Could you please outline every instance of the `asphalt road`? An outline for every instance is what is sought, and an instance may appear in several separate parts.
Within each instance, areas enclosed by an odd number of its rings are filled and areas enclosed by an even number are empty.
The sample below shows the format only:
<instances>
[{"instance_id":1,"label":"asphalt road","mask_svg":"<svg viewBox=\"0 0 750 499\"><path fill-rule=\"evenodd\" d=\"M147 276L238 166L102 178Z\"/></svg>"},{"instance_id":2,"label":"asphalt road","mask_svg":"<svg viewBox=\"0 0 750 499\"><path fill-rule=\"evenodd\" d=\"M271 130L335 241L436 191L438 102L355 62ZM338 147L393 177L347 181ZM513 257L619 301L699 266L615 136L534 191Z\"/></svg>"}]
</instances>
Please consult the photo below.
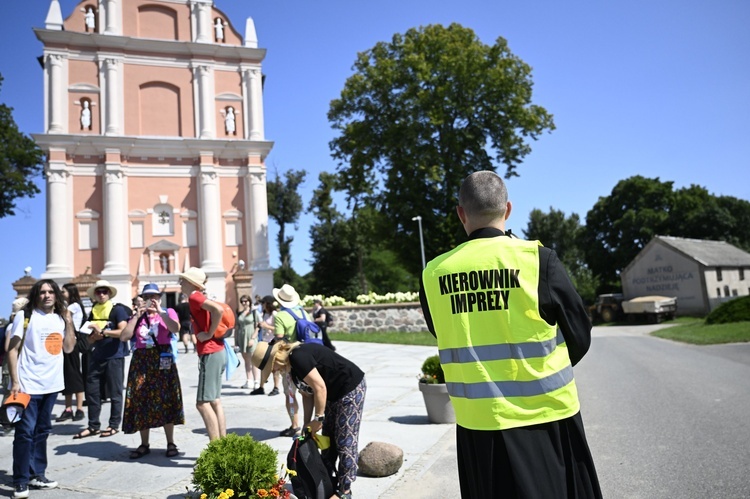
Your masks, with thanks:
<instances>
[{"instance_id":1,"label":"asphalt road","mask_svg":"<svg viewBox=\"0 0 750 499\"><path fill-rule=\"evenodd\" d=\"M646 334L659 326L595 327L591 350L575 370L588 440L597 467L604 498L750 498L750 344L695 346L660 339Z\"/></svg>"}]
</instances>

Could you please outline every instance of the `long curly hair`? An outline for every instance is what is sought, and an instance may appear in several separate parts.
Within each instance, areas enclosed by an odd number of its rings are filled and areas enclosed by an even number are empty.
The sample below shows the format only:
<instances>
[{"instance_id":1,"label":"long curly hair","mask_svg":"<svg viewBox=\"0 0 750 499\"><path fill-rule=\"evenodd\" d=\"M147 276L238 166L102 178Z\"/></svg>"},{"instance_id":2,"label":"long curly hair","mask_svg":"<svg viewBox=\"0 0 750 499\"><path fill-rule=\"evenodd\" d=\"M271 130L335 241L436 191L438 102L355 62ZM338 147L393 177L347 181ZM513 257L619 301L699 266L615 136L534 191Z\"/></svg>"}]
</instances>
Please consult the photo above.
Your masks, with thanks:
<instances>
[{"instance_id":1,"label":"long curly hair","mask_svg":"<svg viewBox=\"0 0 750 499\"><path fill-rule=\"evenodd\" d=\"M61 317L65 318L66 314L66 307L61 290L57 283L51 279L41 279L34 284L29 292L28 297L29 302L24 309L24 314L25 318L30 318L34 309L38 308L40 300L42 286L46 284L52 288L55 296L55 302L53 308L53 312Z\"/></svg>"}]
</instances>

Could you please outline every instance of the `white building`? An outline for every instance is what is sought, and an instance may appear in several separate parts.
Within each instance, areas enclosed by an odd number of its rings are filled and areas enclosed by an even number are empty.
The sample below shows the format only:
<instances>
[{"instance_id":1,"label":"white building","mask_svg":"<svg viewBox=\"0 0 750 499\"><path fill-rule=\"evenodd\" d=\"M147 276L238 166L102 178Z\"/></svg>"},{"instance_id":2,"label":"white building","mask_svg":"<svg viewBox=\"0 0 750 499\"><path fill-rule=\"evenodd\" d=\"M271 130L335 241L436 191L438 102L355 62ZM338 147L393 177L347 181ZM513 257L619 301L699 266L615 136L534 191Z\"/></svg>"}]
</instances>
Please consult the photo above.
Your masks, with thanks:
<instances>
[{"instance_id":1,"label":"white building","mask_svg":"<svg viewBox=\"0 0 750 499\"><path fill-rule=\"evenodd\" d=\"M700 240L656 235L621 273L623 292L626 299L648 295L677 296L678 315L705 315L722 303L739 296L750 295L750 254L723 241Z\"/></svg>"}]
</instances>

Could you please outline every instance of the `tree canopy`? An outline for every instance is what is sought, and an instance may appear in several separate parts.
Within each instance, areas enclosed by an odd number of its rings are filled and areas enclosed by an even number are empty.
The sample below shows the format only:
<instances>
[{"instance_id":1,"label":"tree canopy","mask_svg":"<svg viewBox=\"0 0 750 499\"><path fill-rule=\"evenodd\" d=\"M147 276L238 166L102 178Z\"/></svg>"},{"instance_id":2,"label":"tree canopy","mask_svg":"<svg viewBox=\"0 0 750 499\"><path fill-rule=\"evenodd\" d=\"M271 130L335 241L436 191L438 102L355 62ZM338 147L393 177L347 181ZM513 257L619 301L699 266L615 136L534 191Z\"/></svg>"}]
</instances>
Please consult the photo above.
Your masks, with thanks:
<instances>
[{"instance_id":1,"label":"tree canopy","mask_svg":"<svg viewBox=\"0 0 750 499\"><path fill-rule=\"evenodd\" d=\"M299 216L303 207L301 196L298 192L298 187L305 180L306 172L292 170L285 172L283 182L277 172L274 180L267 182L268 215L279 225L279 232L277 236L281 266L274 276L274 283L277 287L284 283L289 283L298 288L302 280L294 271L291 265L291 245L294 236L286 236L286 225L293 224L296 231Z\"/></svg>"},{"instance_id":2,"label":"tree canopy","mask_svg":"<svg viewBox=\"0 0 750 499\"><path fill-rule=\"evenodd\" d=\"M502 165L506 178L517 174L517 168L530 150L529 139L536 139L543 131L554 129L552 117L545 109L532 103L531 68L511 52L505 39L499 37L493 45L483 44L471 29L453 23L447 27L435 25L410 30L359 54L353 68L355 73L347 80L339 98L331 102L328 118L338 135L329 143L350 206L368 206L383 216L383 223L378 223L377 239L386 242L415 275L421 270L418 228L412 217L422 215L426 255L430 258L454 246L463 236L455 211L459 184L470 173L480 170L495 170Z\"/></svg>"},{"instance_id":3,"label":"tree canopy","mask_svg":"<svg viewBox=\"0 0 750 499\"><path fill-rule=\"evenodd\" d=\"M21 132L14 120L12 114L13 109L4 104L0 104L0 218L15 215L16 199L22 197L32 197L40 192L33 179L42 172L42 164L44 160L44 154L32 139ZM3 80L0 74L0 88Z\"/></svg>"}]
</instances>

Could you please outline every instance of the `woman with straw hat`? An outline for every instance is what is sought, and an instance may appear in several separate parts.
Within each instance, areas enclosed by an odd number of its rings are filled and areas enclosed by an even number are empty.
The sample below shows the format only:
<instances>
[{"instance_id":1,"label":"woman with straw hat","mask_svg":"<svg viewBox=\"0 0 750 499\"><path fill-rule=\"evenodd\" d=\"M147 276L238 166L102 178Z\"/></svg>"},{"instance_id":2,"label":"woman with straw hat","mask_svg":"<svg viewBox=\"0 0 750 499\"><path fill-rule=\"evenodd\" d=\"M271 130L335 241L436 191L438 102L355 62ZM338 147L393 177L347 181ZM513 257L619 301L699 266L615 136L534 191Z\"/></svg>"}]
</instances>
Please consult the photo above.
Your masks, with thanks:
<instances>
[{"instance_id":1,"label":"woman with straw hat","mask_svg":"<svg viewBox=\"0 0 750 499\"><path fill-rule=\"evenodd\" d=\"M322 429L322 434L330 437L332 446L321 454L329 472L338 476L338 498L351 499L351 483L356 480L359 432L366 391L366 384L363 371L353 363L339 354L320 344L278 341L272 345L264 342L259 343L252 355L252 363L261 370L261 382L265 383L271 373L277 371L287 375L303 395L304 423L313 434Z\"/></svg>"}]
</instances>

